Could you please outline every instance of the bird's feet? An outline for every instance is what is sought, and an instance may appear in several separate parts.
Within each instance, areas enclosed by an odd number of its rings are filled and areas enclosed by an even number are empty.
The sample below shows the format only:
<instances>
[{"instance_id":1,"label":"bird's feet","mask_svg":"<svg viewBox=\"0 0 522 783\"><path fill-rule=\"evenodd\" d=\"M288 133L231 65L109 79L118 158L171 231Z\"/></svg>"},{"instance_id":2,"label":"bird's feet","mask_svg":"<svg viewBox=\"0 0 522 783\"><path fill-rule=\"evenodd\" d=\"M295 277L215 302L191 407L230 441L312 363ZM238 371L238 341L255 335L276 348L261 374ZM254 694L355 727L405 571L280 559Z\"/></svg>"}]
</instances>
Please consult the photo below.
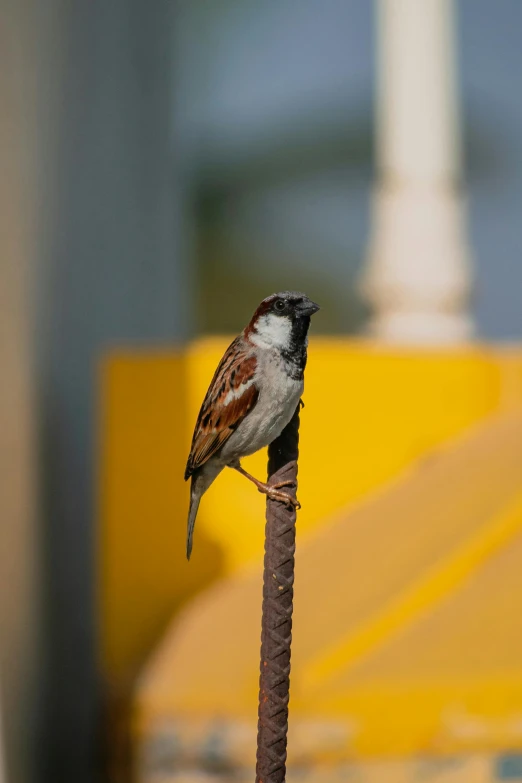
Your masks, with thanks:
<instances>
[{"instance_id":1,"label":"bird's feet","mask_svg":"<svg viewBox=\"0 0 522 783\"><path fill-rule=\"evenodd\" d=\"M296 510L302 507L297 499L292 497L288 493L279 491L284 487L294 486L293 480L287 480L272 484L263 483L244 470L239 463L229 465L254 483L260 492L268 496L270 499L284 503L287 506L296 509Z\"/></svg>"},{"instance_id":2,"label":"bird's feet","mask_svg":"<svg viewBox=\"0 0 522 783\"><path fill-rule=\"evenodd\" d=\"M294 482L289 480L270 485L268 484L261 484L258 488L259 492L267 495L272 500L278 501L283 503L287 506L294 508L296 510L301 508L300 502L295 498L285 492L280 492L281 488L288 486L293 486Z\"/></svg>"}]
</instances>

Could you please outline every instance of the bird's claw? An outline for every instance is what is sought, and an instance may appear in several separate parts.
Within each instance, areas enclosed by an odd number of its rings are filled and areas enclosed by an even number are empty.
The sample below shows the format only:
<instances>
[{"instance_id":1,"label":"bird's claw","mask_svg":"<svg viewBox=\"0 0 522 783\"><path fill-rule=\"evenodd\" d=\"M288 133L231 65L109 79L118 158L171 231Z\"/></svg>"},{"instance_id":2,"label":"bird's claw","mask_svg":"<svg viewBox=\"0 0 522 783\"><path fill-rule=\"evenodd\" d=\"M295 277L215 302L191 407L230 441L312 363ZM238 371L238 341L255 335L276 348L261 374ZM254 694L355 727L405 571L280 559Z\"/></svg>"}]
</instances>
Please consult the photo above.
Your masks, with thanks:
<instances>
[{"instance_id":1,"label":"bird's claw","mask_svg":"<svg viewBox=\"0 0 522 783\"><path fill-rule=\"evenodd\" d=\"M291 481L285 481L268 487L268 490L259 489L259 491L264 493L272 500L278 501L291 508L297 510L301 508L301 504L298 500L287 493L279 491L280 486L289 486L294 483Z\"/></svg>"},{"instance_id":2,"label":"bird's claw","mask_svg":"<svg viewBox=\"0 0 522 783\"><path fill-rule=\"evenodd\" d=\"M295 483L292 479L288 479L272 484L268 484L269 488L276 489L276 490L285 487L295 487Z\"/></svg>"}]
</instances>

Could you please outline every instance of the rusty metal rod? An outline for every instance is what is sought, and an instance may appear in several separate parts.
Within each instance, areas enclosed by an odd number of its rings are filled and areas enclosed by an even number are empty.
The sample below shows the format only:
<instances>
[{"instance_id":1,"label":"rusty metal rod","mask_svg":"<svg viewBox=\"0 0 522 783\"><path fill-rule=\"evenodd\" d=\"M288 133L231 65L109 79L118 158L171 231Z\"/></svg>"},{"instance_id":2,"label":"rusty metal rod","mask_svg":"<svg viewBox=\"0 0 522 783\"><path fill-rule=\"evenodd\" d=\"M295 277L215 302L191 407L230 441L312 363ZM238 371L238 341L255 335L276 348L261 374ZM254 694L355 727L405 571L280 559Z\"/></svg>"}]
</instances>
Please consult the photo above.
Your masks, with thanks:
<instances>
[{"instance_id":1,"label":"rusty metal rod","mask_svg":"<svg viewBox=\"0 0 522 783\"><path fill-rule=\"evenodd\" d=\"M267 498L266 515L261 644L260 683L258 721L256 783L284 783L286 774L287 739L293 596L296 510ZM283 489L295 497L297 490L297 474L299 411L299 405L293 418L280 436L270 445L268 453L268 484L274 484L281 481L292 481L292 485Z\"/></svg>"}]
</instances>

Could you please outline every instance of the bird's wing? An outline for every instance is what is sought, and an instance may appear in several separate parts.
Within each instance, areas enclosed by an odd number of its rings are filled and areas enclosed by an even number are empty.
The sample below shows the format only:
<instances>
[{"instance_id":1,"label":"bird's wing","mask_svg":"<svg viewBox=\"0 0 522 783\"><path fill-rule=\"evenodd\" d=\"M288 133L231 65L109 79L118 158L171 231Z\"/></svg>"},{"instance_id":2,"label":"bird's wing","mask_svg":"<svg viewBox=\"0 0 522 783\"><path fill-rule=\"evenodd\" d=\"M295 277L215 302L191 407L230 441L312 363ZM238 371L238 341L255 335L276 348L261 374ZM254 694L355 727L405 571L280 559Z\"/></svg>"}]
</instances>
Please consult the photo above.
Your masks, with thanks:
<instances>
[{"instance_id":1,"label":"bird's wing","mask_svg":"<svg viewBox=\"0 0 522 783\"><path fill-rule=\"evenodd\" d=\"M254 382L257 361L250 351L246 351L243 338L239 336L227 349L215 373L200 410L194 432L191 449L185 473L186 480L223 446L235 429L256 404L259 392Z\"/></svg>"}]
</instances>

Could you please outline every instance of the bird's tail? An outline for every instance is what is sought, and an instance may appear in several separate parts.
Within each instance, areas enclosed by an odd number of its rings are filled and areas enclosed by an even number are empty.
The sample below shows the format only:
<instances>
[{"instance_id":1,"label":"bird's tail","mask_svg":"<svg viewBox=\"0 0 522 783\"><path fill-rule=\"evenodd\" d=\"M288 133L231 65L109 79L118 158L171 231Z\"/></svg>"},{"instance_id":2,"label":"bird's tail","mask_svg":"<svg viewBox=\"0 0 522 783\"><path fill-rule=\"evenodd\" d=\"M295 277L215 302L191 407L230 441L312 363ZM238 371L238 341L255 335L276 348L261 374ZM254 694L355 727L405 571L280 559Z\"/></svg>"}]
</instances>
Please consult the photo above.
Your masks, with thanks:
<instances>
[{"instance_id":1,"label":"bird's tail","mask_svg":"<svg viewBox=\"0 0 522 783\"><path fill-rule=\"evenodd\" d=\"M187 533L186 550L187 560L190 560L192 550L193 534L196 518L201 498L201 492L197 491L196 486L196 481L192 477L190 501L187 528Z\"/></svg>"}]
</instances>

